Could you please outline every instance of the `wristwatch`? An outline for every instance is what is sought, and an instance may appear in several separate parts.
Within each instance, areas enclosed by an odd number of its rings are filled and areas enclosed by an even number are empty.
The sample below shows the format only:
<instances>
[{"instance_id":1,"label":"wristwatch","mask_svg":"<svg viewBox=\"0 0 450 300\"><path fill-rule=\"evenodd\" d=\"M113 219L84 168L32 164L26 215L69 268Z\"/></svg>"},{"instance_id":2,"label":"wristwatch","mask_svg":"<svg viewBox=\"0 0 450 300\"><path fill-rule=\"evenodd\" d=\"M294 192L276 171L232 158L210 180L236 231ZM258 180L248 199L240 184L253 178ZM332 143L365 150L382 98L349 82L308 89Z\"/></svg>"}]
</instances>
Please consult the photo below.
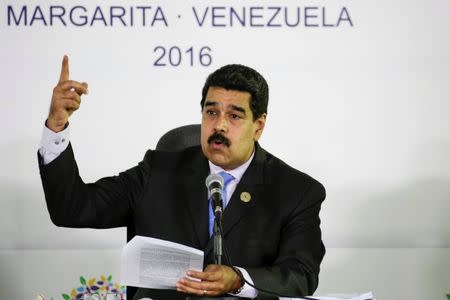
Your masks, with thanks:
<instances>
[{"instance_id":1,"label":"wristwatch","mask_svg":"<svg viewBox=\"0 0 450 300\"><path fill-rule=\"evenodd\" d=\"M239 278L241 283L240 287L235 290L230 292L232 294L236 294L234 295L241 293L242 289L243 290L245 283L243 276L241 272L238 268L234 267L233 268L233 269L237 274Z\"/></svg>"}]
</instances>

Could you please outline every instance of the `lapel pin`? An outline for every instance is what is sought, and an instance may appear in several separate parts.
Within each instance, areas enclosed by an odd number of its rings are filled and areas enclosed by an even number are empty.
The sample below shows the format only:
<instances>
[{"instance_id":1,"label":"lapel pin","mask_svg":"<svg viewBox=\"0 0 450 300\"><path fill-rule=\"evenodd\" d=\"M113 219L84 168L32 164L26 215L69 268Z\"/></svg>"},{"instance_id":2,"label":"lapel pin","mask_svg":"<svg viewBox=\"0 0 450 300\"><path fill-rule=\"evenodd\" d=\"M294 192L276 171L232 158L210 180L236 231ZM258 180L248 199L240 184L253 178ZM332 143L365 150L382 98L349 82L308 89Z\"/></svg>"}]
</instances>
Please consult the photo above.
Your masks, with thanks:
<instances>
[{"instance_id":1,"label":"lapel pin","mask_svg":"<svg viewBox=\"0 0 450 300\"><path fill-rule=\"evenodd\" d=\"M242 192L240 195L240 200L246 203L248 203L251 199L251 197L250 193L246 192Z\"/></svg>"}]
</instances>

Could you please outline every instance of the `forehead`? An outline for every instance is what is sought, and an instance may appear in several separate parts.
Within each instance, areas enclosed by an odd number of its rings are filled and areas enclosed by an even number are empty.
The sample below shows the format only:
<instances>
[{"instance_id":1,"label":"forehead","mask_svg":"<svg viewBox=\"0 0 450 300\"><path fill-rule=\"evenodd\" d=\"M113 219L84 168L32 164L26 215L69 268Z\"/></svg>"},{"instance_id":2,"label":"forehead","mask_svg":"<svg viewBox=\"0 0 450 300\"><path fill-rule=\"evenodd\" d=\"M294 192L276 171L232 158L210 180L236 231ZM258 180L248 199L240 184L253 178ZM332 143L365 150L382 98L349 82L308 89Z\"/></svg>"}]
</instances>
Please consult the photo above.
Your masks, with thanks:
<instances>
[{"instance_id":1,"label":"forehead","mask_svg":"<svg viewBox=\"0 0 450 300\"><path fill-rule=\"evenodd\" d=\"M213 105L221 105L225 106L232 105L236 105L248 110L250 109L250 103L251 95L249 92L227 89L213 86L208 89L206 96L205 103L213 102Z\"/></svg>"}]
</instances>

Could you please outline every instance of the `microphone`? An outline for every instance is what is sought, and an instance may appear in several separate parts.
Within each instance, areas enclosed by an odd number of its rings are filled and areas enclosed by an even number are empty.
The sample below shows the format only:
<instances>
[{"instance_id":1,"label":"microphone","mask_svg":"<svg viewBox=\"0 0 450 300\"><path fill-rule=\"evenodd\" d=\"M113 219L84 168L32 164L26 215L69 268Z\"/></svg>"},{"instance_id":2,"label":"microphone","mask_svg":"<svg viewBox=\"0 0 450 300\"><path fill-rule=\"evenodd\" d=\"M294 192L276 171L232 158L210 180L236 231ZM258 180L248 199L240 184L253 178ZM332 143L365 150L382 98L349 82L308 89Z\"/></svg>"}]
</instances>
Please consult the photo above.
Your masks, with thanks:
<instances>
[{"instance_id":1,"label":"microphone","mask_svg":"<svg viewBox=\"0 0 450 300\"><path fill-rule=\"evenodd\" d=\"M222 213L223 202L222 201L222 190L224 182L223 177L217 174L211 174L206 178L205 183L211 196L214 214L215 216L218 212Z\"/></svg>"},{"instance_id":2,"label":"microphone","mask_svg":"<svg viewBox=\"0 0 450 300\"><path fill-rule=\"evenodd\" d=\"M221 261L223 248L222 247L222 237L221 233L222 221L222 190L224 183L222 176L215 174L211 174L206 178L205 183L211 195L212 201L212 206L214 213L215 220L213 228L214 246L214 263L220 265Z\"/></svg>"}]
</instances>

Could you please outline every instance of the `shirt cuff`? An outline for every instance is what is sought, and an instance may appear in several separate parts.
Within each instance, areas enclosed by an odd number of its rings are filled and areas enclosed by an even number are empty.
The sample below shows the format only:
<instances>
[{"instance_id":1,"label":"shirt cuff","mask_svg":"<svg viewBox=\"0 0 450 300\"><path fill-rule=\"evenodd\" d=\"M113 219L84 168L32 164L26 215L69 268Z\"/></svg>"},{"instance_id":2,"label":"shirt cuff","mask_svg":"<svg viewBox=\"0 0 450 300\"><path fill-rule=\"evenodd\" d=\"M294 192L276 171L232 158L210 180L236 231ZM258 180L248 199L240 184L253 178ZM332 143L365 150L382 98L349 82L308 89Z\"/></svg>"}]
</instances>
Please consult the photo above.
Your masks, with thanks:
<instances>
[{"instance_id":1,"label":"shirt cuff","mask_svg":"<svg viewBox=\"0 0 450 300\"><path fill-rule=\"evenodd\" d=\"M240 293L235 294L231 294L239 297L248 298L253 298L257 297L258 293L258 291L254 288L246 283L244 283L242 290L241 289ZM246 270L240 267L235 267L238 268L240 270L245 280L253 285L254 284L253 281L250 276Z\"/></svg>"},{"instance_id":2,"label":"shirt cuff","mask_svg":"<svg viewBox=\"0 0 450 300\"><path fill-rule=\"evenodd\" d=\"M38 151L41 156L43 160L43 164L46 165L55 159L68 147L69 143L69 125L63 130L56 133L48 128L45 125L42 134L41 140Z\"/></svg>"}]
</instances>

